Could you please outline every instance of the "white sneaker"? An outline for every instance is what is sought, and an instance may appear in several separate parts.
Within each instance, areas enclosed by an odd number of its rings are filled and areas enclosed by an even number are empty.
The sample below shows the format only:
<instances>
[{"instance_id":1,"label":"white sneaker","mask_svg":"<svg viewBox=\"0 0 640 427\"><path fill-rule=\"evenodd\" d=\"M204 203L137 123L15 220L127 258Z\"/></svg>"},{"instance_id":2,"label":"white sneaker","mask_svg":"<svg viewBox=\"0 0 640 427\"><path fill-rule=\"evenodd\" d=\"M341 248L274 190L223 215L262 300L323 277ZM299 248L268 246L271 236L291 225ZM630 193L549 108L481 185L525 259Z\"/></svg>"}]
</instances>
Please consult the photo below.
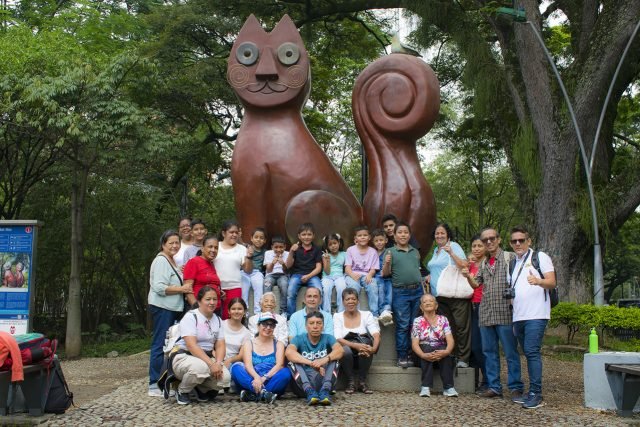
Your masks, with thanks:
<instances>
[{"instance_id":1,"label":"white sneaker","mask_svg":"<svg viewBox=\"0 0 640 427\"><path fill-rule=\"evenodd\" d=\"M443 391L443 395L449 397L458 397L458 392L454 389L456 388L451 387L451 388L446 389Z\"/></svg>"},{"instance_id":2,"label":"white sneaker","mask_svg":"<svg viewBox=\"0 0 640 427\"><path fill-rule=\"evenodd\" d=\"M384 326L389 326L393 324L393 317L391 312L387 310L385 310L381 313L380 317L380 321L383 325Z\"/></svg>"},{"instance_id":3,"label":"white sneaker","mask_svg":"<svg viewBox=\"0 0 640 427\"><path fill-rule=\"evenodd\" d=\"M156 384L150 384L148 390L148 396L153 397L163 397L163 393L158 387Z\"/></svg>"},{"instance_id":4,"label":"white sneaker","mask_svg":"<svg viewBox=\"0 0 640 427\"><path fill-rule=\"evenodd\" d=\"M420 397L430 397L430 388L428 387L421 387L421 390L419 394Z\"/></svg>"},{"instance_id":5,"label":"white sneaker","mask_svg":"<svg viewBox=\"0 0 640 427\"><path fill-rule=\"evenodd\" d=\"M456 366L458 367L456 368L467 368L469 367L468 363L467 363L463 361L458 361Z\"/></svg>"}]
</instances>

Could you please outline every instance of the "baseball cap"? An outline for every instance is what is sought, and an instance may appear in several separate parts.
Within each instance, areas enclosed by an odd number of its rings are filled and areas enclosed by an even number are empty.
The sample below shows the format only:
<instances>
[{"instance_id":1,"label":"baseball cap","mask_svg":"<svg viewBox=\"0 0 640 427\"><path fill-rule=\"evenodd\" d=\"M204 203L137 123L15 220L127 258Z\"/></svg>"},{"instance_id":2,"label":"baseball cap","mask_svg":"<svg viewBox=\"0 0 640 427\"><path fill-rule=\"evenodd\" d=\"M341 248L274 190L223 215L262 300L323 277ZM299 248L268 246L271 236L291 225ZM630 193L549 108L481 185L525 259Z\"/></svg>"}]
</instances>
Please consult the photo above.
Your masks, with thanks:
<instances>
[{"instance_id":1,"label":"baseball cap","mask_svg":"<svg viewBox=\"0 0 640 427\"><path fill-rule=\"evenodd\" d=\"M258 323L259 324L264 322L271 321L277 324L278 322L274 314L270 312L261 312L259 316L257 324Z\"/></svg>"}]
</instances>

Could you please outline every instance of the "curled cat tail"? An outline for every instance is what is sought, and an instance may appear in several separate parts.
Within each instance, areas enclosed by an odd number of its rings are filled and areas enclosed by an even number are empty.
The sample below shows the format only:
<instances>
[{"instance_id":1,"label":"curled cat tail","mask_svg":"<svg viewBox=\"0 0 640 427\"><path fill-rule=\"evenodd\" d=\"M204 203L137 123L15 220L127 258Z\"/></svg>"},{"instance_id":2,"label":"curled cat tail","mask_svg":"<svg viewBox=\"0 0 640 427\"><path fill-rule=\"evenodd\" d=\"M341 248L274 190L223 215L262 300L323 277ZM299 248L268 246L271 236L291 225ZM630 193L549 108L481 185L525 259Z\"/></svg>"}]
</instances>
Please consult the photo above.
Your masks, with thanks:
<instances>
[{"instance_id":1,"label":"curled cat tail","mask_svg":"<svg viewBox=\"0 0 640 427\"><path fill-rule=\"evenodd\" d=\"M381 58L369 65L359 76L353 89L352 102L354 120L367 156L369 167L368 190L364 198L363 209L365 223L374 228L379 227L383 214L389 211L410 224L421 247L421 254L425 255L433 242L430 234L436 219L435 203L432 191L422 172L416 150L416 141L430 130L438 115L440 102L439 83L433 71L424 61L409 55L392 54Z\"/></svg>"}]
</instances>

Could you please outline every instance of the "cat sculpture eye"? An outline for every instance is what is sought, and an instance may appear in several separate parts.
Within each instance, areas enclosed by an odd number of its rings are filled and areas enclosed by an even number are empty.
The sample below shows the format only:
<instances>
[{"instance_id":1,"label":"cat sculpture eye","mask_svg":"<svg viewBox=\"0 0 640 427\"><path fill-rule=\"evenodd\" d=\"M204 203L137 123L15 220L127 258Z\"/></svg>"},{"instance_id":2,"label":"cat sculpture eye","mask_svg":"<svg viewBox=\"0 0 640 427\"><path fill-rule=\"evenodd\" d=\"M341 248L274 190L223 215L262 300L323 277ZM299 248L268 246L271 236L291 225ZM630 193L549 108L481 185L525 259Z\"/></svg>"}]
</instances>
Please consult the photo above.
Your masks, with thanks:
<instances>
[{"instance_id":1,"label":"cat sculpture eye","mask_svg":"<svg viewBox=\"0 0 640 427\"><path fill-rule=\"evenodd\" d=\"M238 62L242 64L247 66L252 65L257 61L259 54L258 48L255 43L249 42L243 42L238 48L236 52L236 58Z\"/></svg>"},{"instance_id":2,"label":"cat sculpture eye","mask_svg":"<svg viewBox=\"0 0 640 427\"><path fill-rule=\"evenodd\" d=\"M280 45L277 52L278 58L281 63L285 65L292 65L296 63L300 57L300 52L298 47L296 44L289 42Z\"/></svg>"}]
</instances>

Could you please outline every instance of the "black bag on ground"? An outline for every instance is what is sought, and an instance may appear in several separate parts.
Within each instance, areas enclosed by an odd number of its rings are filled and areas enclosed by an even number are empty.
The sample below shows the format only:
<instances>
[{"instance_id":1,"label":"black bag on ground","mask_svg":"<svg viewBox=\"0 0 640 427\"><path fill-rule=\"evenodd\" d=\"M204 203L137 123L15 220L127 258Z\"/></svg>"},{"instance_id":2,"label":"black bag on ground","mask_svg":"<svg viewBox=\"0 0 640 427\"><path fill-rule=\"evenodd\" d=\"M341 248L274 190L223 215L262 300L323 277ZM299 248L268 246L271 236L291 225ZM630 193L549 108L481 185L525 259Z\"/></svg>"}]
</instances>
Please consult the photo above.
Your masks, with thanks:
<instances>
[{"instance_id":1,"label":"black bag on ground","mask_svg":"<svg viewBox=\"0 0 640 427\"><path fill-rule=\"evenodd\" d=\"M45 407L45 413L63 414L73 403L73 394L69 389L68 385L64 377L60 363L57 359L54 358L50 373L51 377L52 375L51 384L47 396Z\"/></svg>"}]
</instances>

